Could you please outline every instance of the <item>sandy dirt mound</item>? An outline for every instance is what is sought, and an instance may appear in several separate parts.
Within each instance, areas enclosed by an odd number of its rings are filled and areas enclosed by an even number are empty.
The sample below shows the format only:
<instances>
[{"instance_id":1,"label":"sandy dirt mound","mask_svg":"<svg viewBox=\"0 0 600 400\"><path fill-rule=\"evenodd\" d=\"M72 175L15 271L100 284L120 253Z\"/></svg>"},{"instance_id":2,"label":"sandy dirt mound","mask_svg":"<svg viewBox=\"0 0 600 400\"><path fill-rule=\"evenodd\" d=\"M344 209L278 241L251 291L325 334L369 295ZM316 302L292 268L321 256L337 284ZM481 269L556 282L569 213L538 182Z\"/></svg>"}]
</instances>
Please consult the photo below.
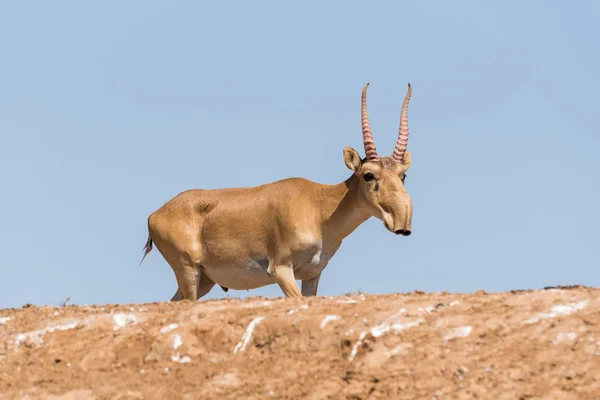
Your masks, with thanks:
<instances>
[{"instance_id":1,"label":"sandy dirt mound","mask_svg":"<svg viewBox=\"0 0 600 400\"><path fill-rule=\"evenodd\" d=\"M232 299L191 302L93 306L35 307L0 310L0 399L303 399L596 399L600 398L600 290L579 287L489 294L481 291L473 294L422 293L305 298L301 299L268 298Z\"/></svg>"}]
</instances>

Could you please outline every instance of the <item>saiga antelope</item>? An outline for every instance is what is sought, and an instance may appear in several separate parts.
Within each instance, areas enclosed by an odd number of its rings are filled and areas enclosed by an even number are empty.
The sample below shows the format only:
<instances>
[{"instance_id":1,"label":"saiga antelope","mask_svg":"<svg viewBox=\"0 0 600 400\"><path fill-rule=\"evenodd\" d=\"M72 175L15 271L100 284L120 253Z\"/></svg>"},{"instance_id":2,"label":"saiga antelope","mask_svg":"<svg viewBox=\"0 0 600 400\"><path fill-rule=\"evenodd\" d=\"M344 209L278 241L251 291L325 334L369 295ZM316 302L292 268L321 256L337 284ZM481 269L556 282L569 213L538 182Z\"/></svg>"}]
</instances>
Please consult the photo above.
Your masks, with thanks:
<instances>
[{"instance_id":1,"label":"saiga antelope","mask_svg":"<svg viewBox=\"0 0 600 400\"><path fill-rule=\"evenodd\" d=\"M179 288L171 300L189 299L195 301L208 293L217 282L223 289L247 290L277 283L286 297L316 296L321 273L347 236L372 215L383 221L384 226L393 233L405 236L411 235L412 201L404 186L405 174L411 164L411 154L406 151L408 139L408 106L412 90L410 83L402 106L398 139L391 157L378 157L367 113L367 83L362 90L361 111L363 142L366 154L364 159L351 147L344 148L344 162L353 174L345 181L335 185L320 184L301 178L290 178L255 187L211 190L189 190L179 194L148 217L149 234L142 261L152 249L153 242L174 271ZM296 283L296 279L302 280L302 290Z\"/></svg>"}]
</instances>

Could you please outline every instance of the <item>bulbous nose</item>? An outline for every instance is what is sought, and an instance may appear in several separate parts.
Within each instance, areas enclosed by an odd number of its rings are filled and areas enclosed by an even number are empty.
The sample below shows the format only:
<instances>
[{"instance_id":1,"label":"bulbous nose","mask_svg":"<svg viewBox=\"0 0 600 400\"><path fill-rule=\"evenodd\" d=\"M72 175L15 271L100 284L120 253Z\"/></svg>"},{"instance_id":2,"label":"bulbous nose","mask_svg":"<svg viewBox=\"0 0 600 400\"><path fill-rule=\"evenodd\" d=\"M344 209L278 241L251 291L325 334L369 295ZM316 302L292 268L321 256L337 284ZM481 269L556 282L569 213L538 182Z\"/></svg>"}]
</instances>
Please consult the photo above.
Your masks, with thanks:
<instances>
[{"instance_id":1,"label":"bulbous nose","mask_svg":"<svg viewBox=\"0 0 600 400\"><path fill-rule=\"evenodd\" d=\"M406 196L393 203L393 207L386 208L382 207L384 213L383 216L384 224L389 231L394 233L397 235L410 236L412 232L411 228L412 216L412 204L407 194Z\"/></svg>"},{"instance_id":2,"label":"bulbous nose","mask_svg":"<svg viewBox=\"0 0 600 400\"><path fill-rule=\"evenodd\" d=\"M397 235L408 236L412 234L411 230L412 208L410 204L406 207L406 214L404 214L402 219L396 222L393 232Z\"/></svg>"}]
</instances>

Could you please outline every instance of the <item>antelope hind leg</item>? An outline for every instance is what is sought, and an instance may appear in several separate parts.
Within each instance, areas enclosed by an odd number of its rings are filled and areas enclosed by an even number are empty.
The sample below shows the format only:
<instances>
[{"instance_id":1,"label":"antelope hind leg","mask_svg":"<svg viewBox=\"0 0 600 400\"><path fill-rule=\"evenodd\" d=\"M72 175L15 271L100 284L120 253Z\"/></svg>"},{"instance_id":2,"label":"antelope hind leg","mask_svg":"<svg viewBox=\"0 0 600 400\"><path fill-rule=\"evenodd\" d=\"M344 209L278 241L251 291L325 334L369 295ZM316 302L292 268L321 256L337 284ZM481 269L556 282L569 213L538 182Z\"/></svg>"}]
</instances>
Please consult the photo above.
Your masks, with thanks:
<instances>
[{"instance_id":1,"label":"antelope hind leg","mask_svg":"<svg viewBox=\"0 0 600 400\"><path fill-rule=\"evenodd\" d=\"M198 284L197 280L200 272L195 266L185 263L182 263L178 268L173 268L175 273L179 289L178 290L181 294L181 300L185 299L187 300L196 301L197 297L197 288Z\"/></svg>"},{"instance_id":2,"label":"antelope hind leg","mask_svg":"<svg viewBox=\"0 0 600 400\"><path fill-rule=\"evenodd\" d=\"M211 279L206 276L206 275L199 271L198 275L199 275L196 292L196 300L197 300L209 293L215 284ZM182 300L181 292L178 289L175 294L171 299L171 301L177 301Z\"/></svg>"}]
</instances>

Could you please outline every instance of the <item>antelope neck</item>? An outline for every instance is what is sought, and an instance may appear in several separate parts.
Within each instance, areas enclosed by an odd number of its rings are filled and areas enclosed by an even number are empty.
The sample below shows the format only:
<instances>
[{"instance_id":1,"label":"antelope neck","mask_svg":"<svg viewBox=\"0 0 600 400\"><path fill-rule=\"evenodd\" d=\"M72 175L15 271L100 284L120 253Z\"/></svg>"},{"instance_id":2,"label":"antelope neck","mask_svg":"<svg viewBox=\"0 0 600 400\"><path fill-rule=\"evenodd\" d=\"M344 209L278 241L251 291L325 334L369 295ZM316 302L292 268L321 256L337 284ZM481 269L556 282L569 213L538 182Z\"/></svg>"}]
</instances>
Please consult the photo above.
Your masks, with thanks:
<instances>
[{"instance_id":1,"label":"antelope neck","mask_svg":"<svg viewBox=\"0 0 600 400\"><path fill-rule=\"evenodd\" d=\"M320 205L321 209L321 214L324 219L323 230L323 239L325 248L329 245L337 246L339 243L372 215L366 202L359 192L359 186L358 177L354 174L343 182L336 185L326 186Z\"/></svg>"}]
</instances>

